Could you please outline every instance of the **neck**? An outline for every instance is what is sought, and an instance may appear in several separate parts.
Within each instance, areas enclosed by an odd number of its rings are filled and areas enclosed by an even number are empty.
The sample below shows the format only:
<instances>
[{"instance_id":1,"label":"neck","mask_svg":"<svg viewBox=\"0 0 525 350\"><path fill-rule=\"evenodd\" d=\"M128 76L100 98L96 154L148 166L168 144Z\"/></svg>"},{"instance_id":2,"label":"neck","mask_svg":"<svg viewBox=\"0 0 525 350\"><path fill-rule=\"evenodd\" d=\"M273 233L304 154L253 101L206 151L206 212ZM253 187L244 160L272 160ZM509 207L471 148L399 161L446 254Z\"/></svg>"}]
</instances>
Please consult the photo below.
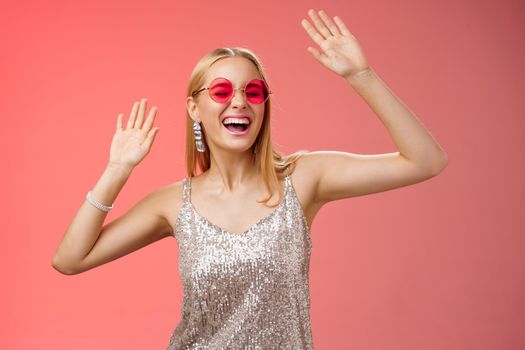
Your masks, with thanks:
<instances>
[{"instance_id":1,"label":"neck","mask_svg":"<svg viewBox=\"0 0 525 350\"><path fill-rule=\"evenodd\" d=\"M255 162L255 155L251 148L243 152L221 151L216 150L211 152L210 163L210 168L204 173L205 181L211 185L219 187L228 192L233 192L239 187L252 184L257 181L259 172Z\"/></svg>"}]
</instances>

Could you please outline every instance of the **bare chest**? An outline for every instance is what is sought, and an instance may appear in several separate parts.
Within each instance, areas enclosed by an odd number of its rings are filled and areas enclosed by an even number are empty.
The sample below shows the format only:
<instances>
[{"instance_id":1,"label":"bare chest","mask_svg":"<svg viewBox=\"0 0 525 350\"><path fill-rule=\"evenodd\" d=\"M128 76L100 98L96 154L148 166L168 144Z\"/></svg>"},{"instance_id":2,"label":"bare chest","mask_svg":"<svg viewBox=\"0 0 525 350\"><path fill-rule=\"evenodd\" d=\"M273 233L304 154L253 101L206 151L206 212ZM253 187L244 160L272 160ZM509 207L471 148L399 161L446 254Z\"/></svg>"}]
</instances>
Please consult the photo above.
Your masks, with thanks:
<instances>
[{"instance_id":1,"label":"bare chest","mask_svg":"<svg viewBox=\"0 0 525 350\"><path fill-rule=\"evenodd\" d=\"M275 194L266 205L261 201L265 196L257 190L251 193L247 192L240 194L221 197L210 195L203 191L197 192L194 190L189 199L189 205L196 215L213 226L217 228L233 234L243 234L256 226L276 213L277 209L284 204L284 196L278 203L278 194Z\"/></svg>"},{"instance_id":2,"label":"bare chest","mask_svg":"<svg viewBox=\"0 0 525 350\"><path fill-rule=\"evenodd\" d=\"M284 196L279 203L279 193L274 193L266 205L261 200L267 197L268 193L260 189L249 191L244 191L238 194L226 196L220 196L214 195L194 183L189 192L189 200L188 204L195 215L218 229L221 229L229 233L242 235L259 224L272 217L284 203ZM314 218L320 208L313 203L313 190L311 185L308 181L304 181L296 171L291 177L291 190L298 199L310 229ZM286 197L284 179L281 183L281 192ZM180 209L183 203L182 192L177 207ZM176 217L171 216L172 228L176 220ZM174 207L170 205L167 207Z\"/></svg>"}]
</instances>

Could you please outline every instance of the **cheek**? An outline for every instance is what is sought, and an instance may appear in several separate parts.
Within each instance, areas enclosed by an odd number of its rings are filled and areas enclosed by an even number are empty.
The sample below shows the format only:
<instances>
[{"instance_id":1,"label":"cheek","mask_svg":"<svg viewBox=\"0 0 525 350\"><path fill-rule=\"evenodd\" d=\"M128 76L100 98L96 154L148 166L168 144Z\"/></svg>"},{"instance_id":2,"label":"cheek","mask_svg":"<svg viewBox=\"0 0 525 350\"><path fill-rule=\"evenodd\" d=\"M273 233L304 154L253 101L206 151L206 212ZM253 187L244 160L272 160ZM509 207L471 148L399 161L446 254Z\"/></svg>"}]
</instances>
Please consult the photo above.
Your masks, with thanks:
<instances>
[{"instance_id":1,"label":"cheek","mask_svg":"<svg viewBox=\"0 0 525 350\"><path fill-rule=\"evenodd\" d=\"M264 114L262 113L258 116L256 124L257 135L261 131L264 119Z\"/></svg>"},{"instance_id":2,"label":"cheek","mask_svg":"<svg viewBox=\"0 0 525 350\"><path fill-rule=\"evenodd\" d=\"M207 102L202 104L201 110L204 114L209 115L220 112L223 108L224 107L216 103L210 102L212 101L207 101Z\"/></svg>"},{"instance_id":3,"label":"cheek","mask_svg":"<svg viewBox=\"0 0 525 350\"><path fill-rule=\"evenodd\" d=\"M206 121L206 124L212 125L213 123L217 124L217 123L220 118L220 117L224 110L224 107L220 105L214 104L203 104L200 109L200 115L201 119Z\"/></svg>"},{"instance_id":4,"label":"cheek","mask_svg":"<svg viewBox=\"0 0 525 350\"><path fill-rule=\"evenodd\" d=\"M262 123L265 117L264 113L265 111L265 107L263 106L256 111L258 118L259 124L262 125Z\"/></svg>"}]
</instances>

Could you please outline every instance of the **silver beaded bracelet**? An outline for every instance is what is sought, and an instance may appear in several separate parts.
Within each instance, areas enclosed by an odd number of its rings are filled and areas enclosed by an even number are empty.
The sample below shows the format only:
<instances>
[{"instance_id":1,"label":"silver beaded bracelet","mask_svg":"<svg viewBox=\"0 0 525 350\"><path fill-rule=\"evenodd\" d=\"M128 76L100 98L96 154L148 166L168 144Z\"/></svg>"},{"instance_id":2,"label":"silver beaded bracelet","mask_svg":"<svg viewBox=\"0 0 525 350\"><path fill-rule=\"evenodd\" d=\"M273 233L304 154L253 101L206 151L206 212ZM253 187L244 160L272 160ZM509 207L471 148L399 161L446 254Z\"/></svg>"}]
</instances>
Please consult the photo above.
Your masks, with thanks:
<instances>
[{"instance_id":1,"label":"silver beaded bracelet","mask_svg":"<svg viewBox=\"0 0 525 350\"><path fill-rule=\"evenodd\" d=\"M92 191L89 191L86 197L86 198L90 204L91 204L97 208L105 212L109 212L112 208L113 210L114 205L108 206L106 206L94 200L92 196Z\"/></svg>"}]
</instances>

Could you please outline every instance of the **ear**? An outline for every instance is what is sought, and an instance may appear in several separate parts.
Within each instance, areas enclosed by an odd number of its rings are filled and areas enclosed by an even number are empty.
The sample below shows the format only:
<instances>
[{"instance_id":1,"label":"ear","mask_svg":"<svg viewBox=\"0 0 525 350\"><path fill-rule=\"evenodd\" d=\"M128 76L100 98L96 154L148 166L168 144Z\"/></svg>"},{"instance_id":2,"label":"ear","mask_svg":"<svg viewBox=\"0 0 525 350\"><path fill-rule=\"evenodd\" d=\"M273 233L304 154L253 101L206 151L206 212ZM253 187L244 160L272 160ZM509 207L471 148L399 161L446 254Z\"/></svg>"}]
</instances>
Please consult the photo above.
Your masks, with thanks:
<instances>
[{"instance_id":1,"label":"ear","mask_svg":"<svg viewBox=\"0 0 525 350\"><path fill-rule=\"evenodd\" d=\"M193 121L201 122L200 121L198 117L198 106L196 102L193 97L189 96L191 97L187 97L186 102L186 107L189 114Z\"/></svg>"}]
</instances>

